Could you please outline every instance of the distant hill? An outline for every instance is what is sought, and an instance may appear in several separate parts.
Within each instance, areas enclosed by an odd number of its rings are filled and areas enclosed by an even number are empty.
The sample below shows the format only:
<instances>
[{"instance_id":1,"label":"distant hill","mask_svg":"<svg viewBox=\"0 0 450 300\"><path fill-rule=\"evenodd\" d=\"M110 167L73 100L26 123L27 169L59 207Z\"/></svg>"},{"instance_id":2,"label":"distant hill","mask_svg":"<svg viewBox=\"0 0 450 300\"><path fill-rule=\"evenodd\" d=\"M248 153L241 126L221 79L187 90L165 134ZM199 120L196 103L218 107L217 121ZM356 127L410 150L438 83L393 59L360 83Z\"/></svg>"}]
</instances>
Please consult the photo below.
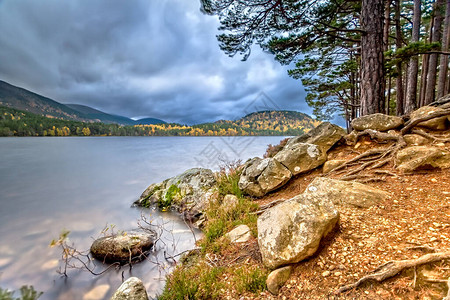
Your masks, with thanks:
<instances>
[{"instance_id":1,"label":"distant hill","mask_svg":"<svg viewBox=\"0 0 450 300\"><path fill-rule=\"evenodd\" d=\"M159 119L153 118L145 118L134 121L135 126L136 125L143 125L160 124L166 124L168 123L164 121Z\"/></svg>"},{"instance_id":2,"label":"distant hill","mask_svg":"<svg viewBox=\"0 0 450 300\"><path fill-rule=\"evenodd\" d=\"M89 119L81 113L63 104L57 102L49 98L42 96L19 87L14 86L0 80L0 105L21 110L48 117L60 118L68 120L85 121L89 121Z\"/></svg>"},{"instance_id":3,"label":"distant hill","mask_svg":"<svg viewBox=\"0 0 450 300\"><path fill-rule=\"evenodd\" d=\"M87 122L100 122L108 124L114 123L124 125L153 124L162 124L166 122L161 120L152 118L147 118L136 121L126 117L106 113L90 107L88 106L76 104L63 104L51 99L10 84L0 80L0 106L8 107L37 114L42 116L67 120Z\"/></svg>"}]
</instances>

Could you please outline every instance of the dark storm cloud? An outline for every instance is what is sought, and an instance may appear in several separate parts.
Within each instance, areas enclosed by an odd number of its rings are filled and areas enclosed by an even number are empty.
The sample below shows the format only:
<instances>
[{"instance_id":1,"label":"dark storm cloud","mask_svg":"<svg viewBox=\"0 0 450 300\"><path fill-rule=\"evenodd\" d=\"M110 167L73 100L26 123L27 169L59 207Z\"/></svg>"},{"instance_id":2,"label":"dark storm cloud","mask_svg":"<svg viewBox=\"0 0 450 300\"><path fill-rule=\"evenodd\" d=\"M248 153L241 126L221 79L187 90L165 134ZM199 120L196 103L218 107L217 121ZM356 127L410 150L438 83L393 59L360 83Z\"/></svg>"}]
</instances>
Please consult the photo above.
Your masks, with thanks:
<instances>
[{"instance_id":1,"label":"dark storm cloud","mask_svg":"<svg viewBox=\"0 0 450 300\"><path fill-rule=\"evenodd\" d=\"M230 119L243 116L263 92L277 108L310 112L304 101L304 92L299 82L288 77L285 68L273 60L272 56L264 53L255 47L252 55L247 62L241 62L238 57L230 58L220 51L216 38L218 23L216 18L202 15L199 10L199 1L172 0L160 1L136 0L132 1L114 0L69 1L51 0L0 0L0 79L50 97L60 102L85 104L106 112L131 117L155 117L170 121L190 124L221 119Z\"/></svg>"}]
</instances>

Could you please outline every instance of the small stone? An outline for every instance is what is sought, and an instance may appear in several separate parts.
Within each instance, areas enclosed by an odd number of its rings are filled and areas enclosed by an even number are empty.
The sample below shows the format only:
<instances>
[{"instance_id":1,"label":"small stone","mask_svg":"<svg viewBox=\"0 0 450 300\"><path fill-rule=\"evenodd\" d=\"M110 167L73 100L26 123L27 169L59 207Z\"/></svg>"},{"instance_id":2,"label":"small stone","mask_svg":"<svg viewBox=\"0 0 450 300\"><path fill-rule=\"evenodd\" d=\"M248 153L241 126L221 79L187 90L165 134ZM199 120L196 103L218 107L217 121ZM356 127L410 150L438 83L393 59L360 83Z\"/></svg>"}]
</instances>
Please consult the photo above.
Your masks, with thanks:
<instances>
[{"instance_id":1,"label":"small stone","mask_svg":"<svg viewBox=\"0 0 450 300\"><path fill-rule=\"evenodd\" d=\"M148 296L145 288L142 282L139 278L135 277L131 277L124 282L123 282L114 294L110 300L148 300Z\"/></svg>"},{"instance_id":2,"label":"small stone","mask_svg":"<svg viewBox=\"0 0 450 300\"><path fill-rule=\"evenodd\" d=\"M239 225L225 235L232 243L243 243L249 241L252 236L250 228L246 225Z\"/></svg>"},{"instance_id":3,"label":"small stone","mask_svg":"<svg viewBox=\"0 0 450 300\"><path fill-rule=\"evenodd\" d=\"M435 183L439 181L435 178L432 178L430 181Z\"/></svg>"},{"instance_id":4,"label":"small stone","mask_svg":"<svg viewBox=\"0 0 450 300\"><path fill-rule=\"evenodd\" d=\"M327 270L328 271L324 271L322 274L323 277L326 277L330 275L331 273L331 272Z\"/></svg>"},{"instance_id":5,"label":"small stone","mask_svg":"<svg viewBox=\"0 0 450 300\"><path fill-rule=\"evenodd\" d=\"M341 276L342 274L343 273L338 271L333 274L336 276Z\"/></svg>"},{"instance_id":6,"label":"small stone","mask_svg":"<svg viewBox=\"0 0 450 300\"><path fill-rule=\"evenodd\" d=\"M48 261L41 266L42 271L43 270L47 270L54 269L58 266L59 262L59 261L55 259L53 260Z\"/></svg>"},{"instance_id":7,"label":"small stone","mask_svg":"<svg viewBox=\"0 0 450 300\"><path fill-rule=\"evenodd\" d=\"M284 285L289 278L291 273L292 267L290 266L285 266L287 267L280 268L273 271L269 274L267 278L266 283L268 289L272 294L277 295L282 286Z\"/></svg>"}]
</instances>

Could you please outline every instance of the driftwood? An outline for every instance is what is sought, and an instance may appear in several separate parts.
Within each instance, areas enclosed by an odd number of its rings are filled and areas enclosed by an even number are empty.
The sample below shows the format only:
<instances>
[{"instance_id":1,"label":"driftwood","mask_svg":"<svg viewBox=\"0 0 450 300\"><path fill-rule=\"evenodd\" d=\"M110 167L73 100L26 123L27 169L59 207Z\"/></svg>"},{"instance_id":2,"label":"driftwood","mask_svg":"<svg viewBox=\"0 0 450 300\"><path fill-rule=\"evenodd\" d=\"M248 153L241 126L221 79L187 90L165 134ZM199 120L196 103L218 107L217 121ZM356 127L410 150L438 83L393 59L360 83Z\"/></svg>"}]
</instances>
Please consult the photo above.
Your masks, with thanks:
<instances>
[{"instance_id":1,"label":"driftwood","mask_svg":"<svg viewBox=\"0 0 450 300\"><path fill-rule=\"evenodd\" d=\"M354 283L344 286L340 288L335 292L338 294L344 292L357 287L366 282L370 281L374 281L381 282L396 275L405 269L429 263L443 260L450 259L450 251L444 251L446 252L430 253L422 256L416 259L393 261L387 262L379 267L371 274L364 276Z\"/></svg>"}]
</instances>

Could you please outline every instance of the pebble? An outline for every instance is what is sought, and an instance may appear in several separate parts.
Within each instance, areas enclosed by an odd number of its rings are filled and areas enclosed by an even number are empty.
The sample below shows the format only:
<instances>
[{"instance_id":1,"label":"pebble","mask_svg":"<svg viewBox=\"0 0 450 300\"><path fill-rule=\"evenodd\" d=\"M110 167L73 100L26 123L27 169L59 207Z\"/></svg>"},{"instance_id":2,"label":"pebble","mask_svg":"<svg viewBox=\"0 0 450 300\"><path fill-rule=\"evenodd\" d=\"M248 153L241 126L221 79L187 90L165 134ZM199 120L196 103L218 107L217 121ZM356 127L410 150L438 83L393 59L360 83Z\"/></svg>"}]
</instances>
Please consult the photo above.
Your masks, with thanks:
<instances>
[{"instance_id":1,"label":"pebble","mask_svg":"<svg viewBox=\"0 0 450 300\"><path fill-rule=\"evenodd\" d=\"M333 274L336 276L341 276L342 274L342 272L338 272L340 271L336 272Z\"/></svg>"},{"instance_id":2,"label":"pebble","mask_svg":"<svg viewBox=\"0 0 450 300\"><path fill-rule=\"evenodd\" d=\"M42 270L49 270L57 268L58 264L59 266L59 261L56 259L52 260L51 260L44 263L41 267Z\"/></svg>"},{"instance_id":3,"label":"pebble","mask_svg":"<svg viewBox=\"0 0 450 300\"><path fill-rule=\"evenodd\" d=\"M327 270L328 271L324 271L322 274L323 277L326 277L330 275L331 273L331 272Z\"/></svg>"}]
</instances>

